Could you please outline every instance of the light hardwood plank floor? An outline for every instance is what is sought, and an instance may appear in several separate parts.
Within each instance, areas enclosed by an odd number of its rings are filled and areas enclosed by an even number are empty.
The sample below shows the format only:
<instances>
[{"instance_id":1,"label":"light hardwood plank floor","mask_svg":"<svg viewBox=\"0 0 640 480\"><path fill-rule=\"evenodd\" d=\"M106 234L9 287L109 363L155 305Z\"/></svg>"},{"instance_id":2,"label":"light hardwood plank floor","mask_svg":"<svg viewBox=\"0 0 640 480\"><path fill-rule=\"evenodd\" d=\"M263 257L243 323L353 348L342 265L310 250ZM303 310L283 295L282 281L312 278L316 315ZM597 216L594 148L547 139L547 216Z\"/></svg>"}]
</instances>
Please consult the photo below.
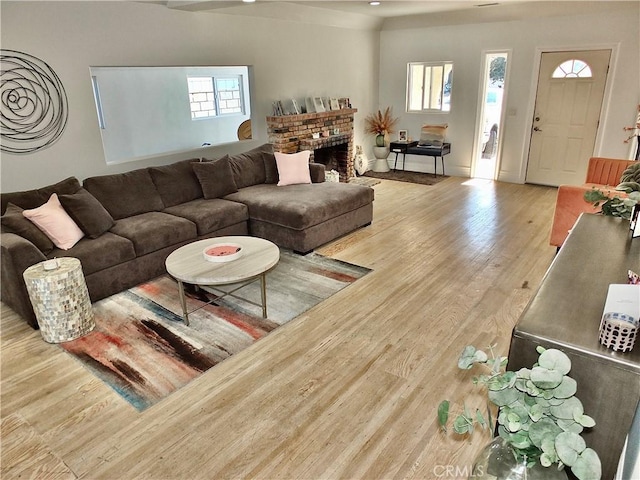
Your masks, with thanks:
<instances>
[{"instance_id":1,"label":"light hardwood plank floor","mask_svg":"<svg viewBox=\"0 0 640 480\"><path fill-rule=\"evenodd\" d=\"M55 345L47 344L4 304L1 313L1 478L170 479L465 479L475 454L491 439L485 431L467 440L440 432L436 418L436 407L443 398L458 399L471 393L469 406L482 405L482 396L475 395L470 373L458 371L456 360L464 345L498 343L497 351L507 354L511 330L556 254L548 239L556 192L554 188L493 182L465 185L465 179L452 177L432 187L388 181L375 186L374 223L319 249L319 253L372 268L372 272L246 350L229 359L141 414Z\"/></svg>"}]
</instances>

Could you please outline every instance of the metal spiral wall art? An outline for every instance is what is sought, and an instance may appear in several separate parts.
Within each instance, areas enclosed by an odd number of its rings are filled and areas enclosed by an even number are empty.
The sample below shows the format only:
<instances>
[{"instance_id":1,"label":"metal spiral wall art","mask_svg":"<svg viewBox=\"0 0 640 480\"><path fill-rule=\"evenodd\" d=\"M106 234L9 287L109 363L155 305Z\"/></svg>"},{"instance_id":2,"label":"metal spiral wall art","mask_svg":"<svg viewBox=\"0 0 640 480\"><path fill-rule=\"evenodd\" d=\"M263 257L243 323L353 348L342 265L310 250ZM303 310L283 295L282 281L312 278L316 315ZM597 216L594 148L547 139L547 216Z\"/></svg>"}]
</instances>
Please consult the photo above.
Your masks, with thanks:
<instances>
[{"instance_id":1,"label":"metal spiral wall art","mask_svg":"<svg viewBox=\"0 0 640 480\"><path fill-rule=\"evenodd\" d=\"M57 74L43 61L31 55L13 50L0 49L0 150L15 154L29 154L50 146L60 137L66 125L68 117L68 103L65 90Z\"/></svg>"}]
</instances>

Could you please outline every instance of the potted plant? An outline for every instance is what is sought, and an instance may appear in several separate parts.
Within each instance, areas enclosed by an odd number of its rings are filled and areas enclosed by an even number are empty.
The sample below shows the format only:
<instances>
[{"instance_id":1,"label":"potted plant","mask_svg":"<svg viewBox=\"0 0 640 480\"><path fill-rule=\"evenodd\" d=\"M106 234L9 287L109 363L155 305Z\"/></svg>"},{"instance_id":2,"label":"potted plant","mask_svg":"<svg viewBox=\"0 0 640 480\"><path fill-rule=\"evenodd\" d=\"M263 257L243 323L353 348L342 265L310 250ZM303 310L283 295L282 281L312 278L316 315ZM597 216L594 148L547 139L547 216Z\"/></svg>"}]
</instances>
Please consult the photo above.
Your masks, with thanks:
<instances>
[{"instance_id":1,"label":"potted plant","mask_svg":"<svg viewBox=\"0 0 640 480\"><path fill-rule=\"evenodd\" d=\"M376 135L376 146L382 147L387 145L389 134L394 133L394 129L398 119L393 117L391 107L387 107L383 113L380 109L374 114L369 115L365 119L365 132L367 133Z\"/></svg>"},{"instance_id":2,"label":"potted plant","mask_svg":"<svg viewBox=\"0 0 640 480\"><path fill-rule=\"evenodd\" d=\"M378 160L373 168L374 171L383 172L390 171L386 161L389 154L389 135L393 132L398 119L393 117L391 107L387 107L383 112L379 110L374 114L369 115L365 119L365 132L376 135L375 144L373 151L374 155Z\"/></svg>"},{"instance_id":3,"label":"potted plant","mask_svg":"<svg viewBox=\"0 0 640 480\"><path fill-rule=\"evenodd\" d=\"M597 453L588 447L580 434L584 429L595 426L595 421L584 413L583 405L575 395L578 383L567 375L572 367L569 357L559 350L538 347L539 360L531 369L525 368L515 371L506 371L507 357L496 357L491 346L488 354L471 346L466 346L458 361L458 368L467 370L479 365L485 367L487 372L473 378L474 383L486 388L488 400L488 418L478 410L472 414L465 405L452 423L455 434L466 435L473 433L476 425L486 428L492 428L491 408L497 409L497 437L477 459L471 478L489 478L507 479L520 478L533 478L535 469L544 469L541 478L557 478L551 475L567 466L579 480L597 480L601 478L601 464ZM438 421L445 432L451 403L445 399L438 408ZM528 475L521 477L523 470L532 472ZM504 460L514 465L505 466Z\"/></svg>"}]
</instances>

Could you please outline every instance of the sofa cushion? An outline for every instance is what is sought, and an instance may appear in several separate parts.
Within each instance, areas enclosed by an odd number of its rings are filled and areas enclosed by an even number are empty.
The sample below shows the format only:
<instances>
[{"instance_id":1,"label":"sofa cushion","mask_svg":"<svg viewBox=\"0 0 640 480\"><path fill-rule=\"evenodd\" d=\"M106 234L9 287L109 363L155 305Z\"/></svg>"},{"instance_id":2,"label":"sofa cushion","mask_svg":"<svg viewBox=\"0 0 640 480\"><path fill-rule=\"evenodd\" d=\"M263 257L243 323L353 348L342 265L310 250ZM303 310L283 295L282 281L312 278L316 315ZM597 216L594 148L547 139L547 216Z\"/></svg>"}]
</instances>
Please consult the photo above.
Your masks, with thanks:
<instances>
[{"instance_id":1,"label":"sofa cushion","mask_svg":"<svg viewBox=\"0 0 640 480\"><path fill-rule=\"evenodd\" d=\"M586 184L593 184L615 186L622 182L622 173L634 162L630 160L598 157L591 157L589 160L585 181Z\"/></svg>"},{"instance_id":2,"label":"sofa cushion","mask_svg":"<svg viewBox=\"0 0 640 480\"><path fill-rule=\"evenodd\" d=\"M282 186L298 184L311 184L309 161L311 151L305 150L303 151L291 154L276 152L275 155L279 177L278 186Z\"/></svg>"},{"instance_id":3,"label":"sofa cushion","mask_svg":"<svg viewBox=\"0 0 640 480\"><path fill-rule=\"evenodd\" d=\"M32 222L49 237L55 246L63 250L68 250L80 240L84 235L82 231L64 209L61 204L56 193L53 193L47 202L39 207L33 209L23 210L23 215Z\"/></svg>"},{"instance_id":4,"label":"sofa cushion","mask_svg":"<svg viewBox=\"0 0 640 480\"><path fill-rule=\"evenodd\" d=\"M37 226L23 215L23 209L11 203L8 203L5 213L1 218L1 223L8 231L19 235L28 240L40 250L45 255L54 250L54 244Z\"/></svg>"},{"instance_id":5,"label":"sofa cushion","mask_svg":"<svg viewBox=\"0 0 640 480\"><path fill-rule=\"evenodd\" d=\"M149 168L149 172L162 200L165 207L169 207L194 200L203 196L203 194L200 184L192 168L192 163L197 163L199 159L191 159L180 161L170 165Z\"/></svg>"},{"instance_id":6,"label":"sofa cushion","mask_svg":"<svg viewBox=\"0 0 640 480\"><path fill-rule=\"evenodd\" d=\"M249 207L249 218L278 225L297 230L302 230L366 205L373 201L373 189L362 185L328 182L320 183L292 185L279 187L267 184L257 185L241 189L236 193L226 196L225 199L243 203Z\"/></svg>"},{"instance_id":7,"label":"sofa cushion","mask_svg":"<svg viewBox=\"0 0 640 480\"><path fill-rule=\"evenodd\" d=\"M115 220L143 213L163 210L165 207L147 168L119 174L91 177L84 180L83 185L107 210Z\"/></svg>"},{"instance_id":8,"label":"sofa cushion","mask_svg":"<svg viewBox=\"0 0 640 480\"><path fill-rule=\"evenodd\" d=\"M418 144L422 146L442 146L445 141L446 137L446 129L448 128L448 124L441 124L431 125L427 124L422 126L421 130L420 137Z\"/></svg>"},{"instance_id":9,"label":"sofa cushion","mask_svg":"<svg viewBox=\"0 0 640 480\"><path fill-rule=\"evenodd\" d=\"M196 238L197 234L196 225L187 219L161 212L147 212L141 214L117 220L110 232L128 239L133 243L136 255L141 256L184 241Z\"/></svg>"},{"instance_id":10,"label":"sofa cushion","mask_svg":"<svg viewBox=\"0 0 640 480\"><path fill-rule=\"evenodd\" d=\"M83 188L80 188L76 193L59 195L59 200L65 210L74 221L89 238L96 238L110 229L114 224L113 218L96 198Z\"/></svg>"},{"instance_id":11,"label":"sofa cushion","mask_svg":"<svg viewBox=\"0 0 640 480\"><path fill-rule=\"evenodd\" d=\"M205 235L223 228L243 222L247 222L249 217L246 205L239 203L221 199L198 199L186 203L167 208L164 212L180 217L185 218L196 224L198 236Z\"/></svg>"},{"instance_id":12,"label":"sofa cushion","mask_svg":"<svg viewBox=\"0 0 640 480\"><path fill-rule=\"evenodd\" d=\"M274 153L265 153L263 156L265 167L265 183L272 184L276 184L279 180L276 158Z\"/></svg>"},{"instance_id":13,"label":"sofa cushion","mask_svg":"<svg viewBox=\"0 0 640 480\"><path fill-rule=\"evenodd\" d=\"M80 259L82 265L82 269L85 276L125 262L136 258L133 243L129 240L109 232L107 232L95 239L91 239L86 237L81 240L70 249L66 251L55 249L46 256L49 258L68 256L72 256Z\"/></svg>"},{"instance_id":14,"label":"sofa cushion","mask_svg":"<svg viewBox=\"0 0 640 480\"><path fill-rule=\"evenodd\" d=\"M208 162L194 163L191 166L200 184L205 199L212 199L219 198L237 191L237 187L235 183L228 156L226 156L220 159Z\"/></svg>"},{"instance_id":15,"label":"sofa cushion","mask_svg":"<svg viewBox=\"0 0 640 480\"><path fill-rule=\"evenodd\" d=\"M235 183L238 189L248 186L265 183L266 179L265 157L273 154L273 147L269 144L265 144L243 153L229 156L230 163L234 176Z\"/></svg>"},{"instance_id":16,"label":"sofa cushion","mask_svg":"<svg viewBox=\"0 0 640 480\"><path fill-rule=\"evenodd\" d=\"M2 213L4 213L9 202L24 209L32 209L42 205L50 198L52 193L63 194L68 194L75 193L81 186L77 178L73 177L69 177L61 181L51 185L37 189L25 191L4 193L0 194Z\"/></svg>"}]
</instances>

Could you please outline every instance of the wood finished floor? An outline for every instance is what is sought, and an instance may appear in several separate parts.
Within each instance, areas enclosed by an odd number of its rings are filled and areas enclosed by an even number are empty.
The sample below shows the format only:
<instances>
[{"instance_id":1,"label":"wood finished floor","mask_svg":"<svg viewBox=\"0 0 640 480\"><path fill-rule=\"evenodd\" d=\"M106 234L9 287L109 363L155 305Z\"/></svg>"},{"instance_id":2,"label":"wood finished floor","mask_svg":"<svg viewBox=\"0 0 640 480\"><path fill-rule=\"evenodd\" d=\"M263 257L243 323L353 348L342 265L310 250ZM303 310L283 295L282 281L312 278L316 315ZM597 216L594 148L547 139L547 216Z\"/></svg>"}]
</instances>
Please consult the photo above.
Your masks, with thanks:
<instances>
[{"instance_id":1,"label":"wood finished floor","mask_svg":"<svg viewBox=\"0 0 640 480\"><path fill-rule=\"evenodd\" d=\"M547 244L556 192L555 188L490 182L464 186L465 179L452 177L432 187L384 180L375 187L374 224L318 249L319 253L372 268L373 272L246 350L220 364L163 401L140 414L56 345L47 344L6 306L1 309L1 478L118 479L465 479L474 456L490 438L486 432L466 441L438 431L435 408L444 397L454 400L473 390L471 375L457 370L456 360L464 345L498 343L499 352L506 354L513 325L538 286L556 251Z\"/></svg>"}]
</instances>

